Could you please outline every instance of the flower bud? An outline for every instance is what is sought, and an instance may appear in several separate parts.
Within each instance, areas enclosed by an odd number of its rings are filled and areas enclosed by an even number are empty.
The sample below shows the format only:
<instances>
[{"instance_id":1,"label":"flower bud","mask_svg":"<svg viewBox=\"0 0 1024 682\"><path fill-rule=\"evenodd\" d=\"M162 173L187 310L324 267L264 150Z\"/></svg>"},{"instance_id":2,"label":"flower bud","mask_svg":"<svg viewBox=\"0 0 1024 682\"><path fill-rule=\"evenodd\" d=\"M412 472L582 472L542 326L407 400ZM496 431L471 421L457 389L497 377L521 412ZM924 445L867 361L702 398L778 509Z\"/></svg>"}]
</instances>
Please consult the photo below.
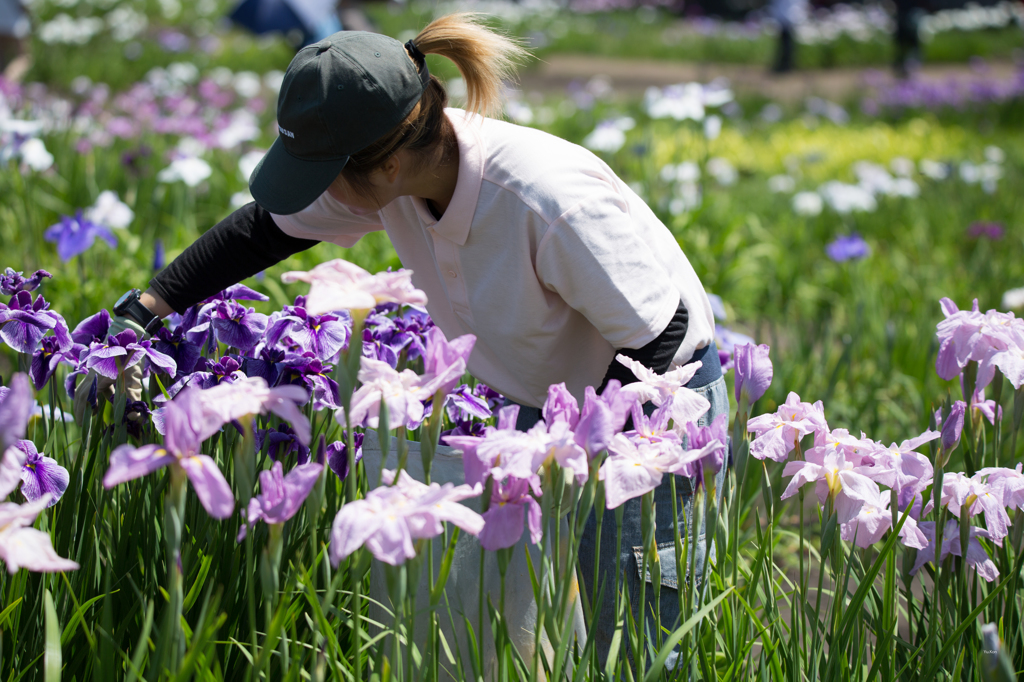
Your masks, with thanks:
<instances>
[{"instance_id":1,"label":"flower bud","mask_svg":"<svg viewBox=\"0 0 1024 682\"><path fill-rule=\"evenodd\" d=\"M966 408L966 404L962 401L955 401L951 408L950 413L942 424L941 433L941 447L944 452L950 452L956 448L959 442L961 436Z\"/></svg>"},{"instance_id":2,"label":"flower bud","mask_svg":"<svg viewBox=\"0 0 1024 682\"><path fill-rule=\"evenodd\" d=\"M746 395L748 405L753 403L763 395L771 383L773 376L773 368L769 355L769 346L765 344L757 345L745 344L736 346L734 350L735 364L735 398L738 403L742 394Z\"/></svg>"}]
</instances>

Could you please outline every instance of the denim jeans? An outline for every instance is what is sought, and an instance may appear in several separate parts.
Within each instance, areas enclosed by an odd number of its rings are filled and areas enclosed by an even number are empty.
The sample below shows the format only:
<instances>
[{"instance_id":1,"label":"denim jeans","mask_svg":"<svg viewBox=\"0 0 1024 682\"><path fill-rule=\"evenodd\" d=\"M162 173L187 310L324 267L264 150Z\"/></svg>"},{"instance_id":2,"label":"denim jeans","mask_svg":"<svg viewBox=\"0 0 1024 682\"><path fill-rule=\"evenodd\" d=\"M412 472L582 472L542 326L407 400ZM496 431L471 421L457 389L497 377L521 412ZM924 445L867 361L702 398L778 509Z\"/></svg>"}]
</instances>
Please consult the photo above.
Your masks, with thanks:
<instances>
[{"instance_id":1,"label":"denim jeans","mask_svg":"<svg viewBox=\"0 0 1024 682\"><path fill-rule=\"evenodd\" d=\"M592 511L586 523L580 543L578 563L581 589L585 589L588 600L594 593L593 578L597 563L598 590L603 590L600 604L593 605L593 615L588 625L595 638L596 649L601 665L605 663L616 626L615 601L616 573L627 587L635 621L639 623L639 602L643 548L641 524L642 498L635 498L623 504L621 552L616 557L617 529L615 510L605 510L602 520L599 557L595 556L597 547L597 514ZM666 475L654 492L656 528L655 535L661 569L660 612L662 626L670 631L681 624L678 594L679 578L676 565L671 479ZM719 413L728 415L730 408L728 391L724 377L720 377L709 384L692 389L710 401L710 410L697 421L700 426L708 425ZM684 526L684 519L692 519L693 480L676 475L676 492L679 496L680 530L684 528L692 541L692 528ZM648 566L644 611L649 642L656 643L654 591ZM696 548L690 543L688 552L695 552L694 565L699 573L704 562L706 519L702 519ZM540 419L540 409L522 407L517 422L517 429L526 430ZM721 490L726 470L724 466L717 476L716 489ZM715 548L712 544L710 560L715 561ZM653 411L653 405L647 404L645 412ZM695 586L700 589L700 575Z\"/></svg>"}]
</instances>

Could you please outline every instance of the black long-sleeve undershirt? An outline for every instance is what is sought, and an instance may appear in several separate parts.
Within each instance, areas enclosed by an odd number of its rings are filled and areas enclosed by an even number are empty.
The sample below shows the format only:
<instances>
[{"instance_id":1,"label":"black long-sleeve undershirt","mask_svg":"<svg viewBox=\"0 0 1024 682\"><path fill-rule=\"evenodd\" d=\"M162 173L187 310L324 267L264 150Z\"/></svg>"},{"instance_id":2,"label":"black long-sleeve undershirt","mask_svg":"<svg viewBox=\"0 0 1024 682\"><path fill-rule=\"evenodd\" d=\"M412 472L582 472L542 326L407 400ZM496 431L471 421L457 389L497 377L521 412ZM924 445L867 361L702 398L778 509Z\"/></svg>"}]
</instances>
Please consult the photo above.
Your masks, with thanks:
<instances>
[{"instance_id":1,"label":"black long-sleeve undershirt","mask_svg":"<svg viewBox=\"0 0 1024 682\"><path fill-rule=\"evenodd\" d=\"M269 212L253 202L238 209L205 233L151 280L150 284L171 308L180 313L196 303L297 253L313 247L319 242L288 236L277 226ZM681 301L676 312L665 330L651 342L639 349L622 349L617 351L662 374L667 370L686 333L688 326L688 312ZM614 377L624 385L638 381L629 369L613 359L602 382L601 389Z\"/></svg>"},{"instance_id":2,"label":"black long-sleeve undershirt","mask_svg":"<svg viewBox=\"0 0 1024 682\"><path fill-rule=\"evenodd\" d=\"M269 212L253 202L238 209L205 233L151 280L150 285L176 312L183 313L189 307L244 279L256 274L296 253L309 249L320 242L293 237L284 233L276 224Z\"/></svg>"}]
</instances>

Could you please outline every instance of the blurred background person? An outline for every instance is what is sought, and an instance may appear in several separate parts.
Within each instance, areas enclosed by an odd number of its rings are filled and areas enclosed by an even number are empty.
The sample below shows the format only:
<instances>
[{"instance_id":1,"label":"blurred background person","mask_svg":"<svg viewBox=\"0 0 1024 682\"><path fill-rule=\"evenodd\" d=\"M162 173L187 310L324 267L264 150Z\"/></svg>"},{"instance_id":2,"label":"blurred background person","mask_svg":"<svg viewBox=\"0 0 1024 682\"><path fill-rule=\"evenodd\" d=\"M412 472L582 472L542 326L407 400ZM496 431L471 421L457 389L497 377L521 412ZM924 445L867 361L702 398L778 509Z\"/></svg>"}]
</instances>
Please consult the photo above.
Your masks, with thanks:
<instances>
[{"instance_id":1,"label":"blurred background person","mask_svg":"<svg viewBox=\"0 0 1024 682\"><path fill-rule=\"evenodd\" d=\"M899 78L907 78L913 69L920 65L921 55L921 44L919 27L921 18L924 12L921 0L895 0L896 6L896 17L894 37L895 47L894 71Z\"/></svg>"},{"instance_id":2,"label":"blurred background person","mask_svg":"<svg viewBox=\"0 0 1024 682\"><path fill-rule=\"evenodd\" d=\"M30 27L30 21L22 0L0 0L0 74L7 80L20 80L30 65L28 50Z\"/></svg>"},{"instance_id":3,"label":"blurred background person","mask_svg":"<svg viewBox=\"0 0 1024 682\"><path fill-rule=\"evenodd\" d=\"M808 12L808 0L769 0L769 15L779 24L779 36L776 57L771 70L776 73L783 73L791 71L795 68L795 29L797 25L807 20Z\"/></svg>"},{"instance_id":4,"label":"blurred background person","mask_svg":"<svg viewBox=\"0 0 1024 682\"><path fill-rule=\"evenodd\" d=\"M250 30L258 35L275 32L283 33L297 49L320 40L339 31L343 30L337 0L242 0L229 15L233 22Z\"/></svg>"}]
</instances>

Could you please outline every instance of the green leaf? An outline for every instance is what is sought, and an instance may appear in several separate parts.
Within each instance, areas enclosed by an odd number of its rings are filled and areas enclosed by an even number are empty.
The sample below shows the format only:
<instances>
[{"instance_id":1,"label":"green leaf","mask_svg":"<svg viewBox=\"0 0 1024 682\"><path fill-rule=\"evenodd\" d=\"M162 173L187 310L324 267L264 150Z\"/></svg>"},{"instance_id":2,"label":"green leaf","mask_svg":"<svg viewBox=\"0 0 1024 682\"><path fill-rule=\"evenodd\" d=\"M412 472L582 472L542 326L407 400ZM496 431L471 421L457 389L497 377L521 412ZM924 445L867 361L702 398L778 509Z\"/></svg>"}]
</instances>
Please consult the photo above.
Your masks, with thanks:
<instances>
[{"instance_id":1,"label":"green leaf","mask_svg":"<svg viewBox=\"0 0 1024 682\"><path fill-rule=\"evenodd\" d=\"M61 678L62 659L61 648L61 628L50 591L45 589L44 596L45 630L44 676L45 682L59 682Z\"/></svg>"}]
</instances>

